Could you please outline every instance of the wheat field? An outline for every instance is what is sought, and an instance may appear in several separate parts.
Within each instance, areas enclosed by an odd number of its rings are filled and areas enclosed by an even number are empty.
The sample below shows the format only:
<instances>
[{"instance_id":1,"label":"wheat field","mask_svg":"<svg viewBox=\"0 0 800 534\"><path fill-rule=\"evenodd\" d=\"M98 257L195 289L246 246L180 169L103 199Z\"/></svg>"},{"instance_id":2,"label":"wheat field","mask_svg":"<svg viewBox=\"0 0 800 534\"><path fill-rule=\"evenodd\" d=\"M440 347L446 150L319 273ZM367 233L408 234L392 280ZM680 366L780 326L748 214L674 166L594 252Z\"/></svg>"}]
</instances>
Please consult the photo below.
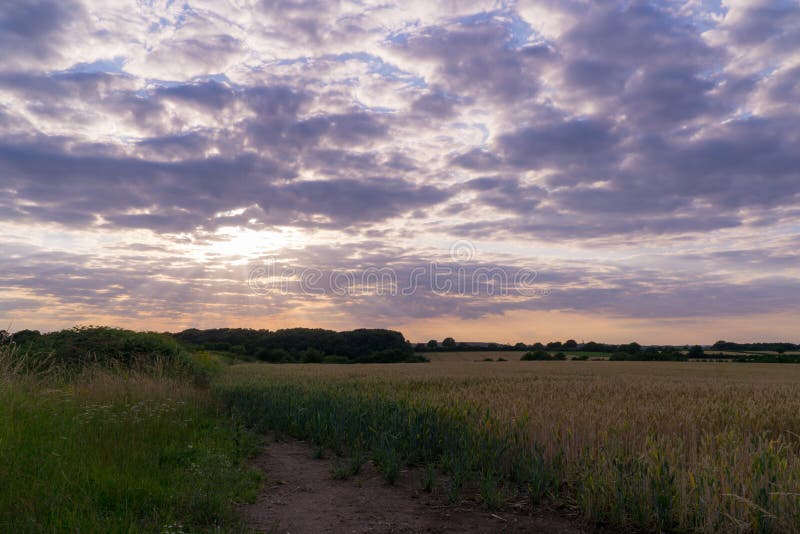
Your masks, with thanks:
<instances>
[{"instance_id":1,"label":"wheat field","mask_svg":"<svg viewBox=\"0 0 800 534\"><path fill-rule=\"evenodd\" d=\"M589 522L647 530L773 532L800 532L800 387L800 367L792 365L723 363L570 361L556 362L481 361L486 355L442 354L428 364L368 365L240 365L232 367L220 388L231 409L253 426L280 430L336 448L343 454L366 449L389 478L401 465L433 465L448 477L448 490L454 499L473 493L488 506L524 495L533 503L548 502L577 509ZM493 356L509 358L509 352Z\"/></svg>"}]
</instances>

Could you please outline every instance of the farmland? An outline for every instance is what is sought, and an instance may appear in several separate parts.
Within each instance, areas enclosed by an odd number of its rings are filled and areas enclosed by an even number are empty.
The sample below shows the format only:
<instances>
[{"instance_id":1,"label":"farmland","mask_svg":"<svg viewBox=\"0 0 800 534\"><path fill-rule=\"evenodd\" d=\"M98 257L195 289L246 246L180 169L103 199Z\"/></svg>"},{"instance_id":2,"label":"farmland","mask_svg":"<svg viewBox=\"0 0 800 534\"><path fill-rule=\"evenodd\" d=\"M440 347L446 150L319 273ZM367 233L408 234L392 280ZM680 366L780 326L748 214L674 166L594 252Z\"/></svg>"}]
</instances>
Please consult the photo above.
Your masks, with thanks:
<instances>
[{"instance_id":1,"label":"farmland","mask_svg":"<svg viewBox=\"0 0 800 534\"><path fill-rule=\"evenodd\" d=\"M571 358L522 361L523 351L427 352L429 362L381 364L371 363L298 363L294 353L283 363L257 363L183 346L168 335L103 328L77 328L40 337L27 353L12 343L0 348L0 462L6 483L0 489L0 526L19 532L58 531L236 531L250 527L237 510L275 485L262 485L247 461L265 435L284 440L290 436L310 443L271 448L272 452L306 446L305 461L325 457L331 459L329 486L368 470L383 490L384 502L406 498L386 488L412 483L443 507L531 518L545 510L558 520L619 530L718 532L800 532L800 390L800 365L725 361L615 361L597 353L586 361Z\"/></svg>"},{"instance_id":2,"label":"farmland","mask_svg":"<svg viewBox=\"0 0 800 534\"><path fill-rule=\"evenodd\" d=\"M800 530L800 390L800 368L789 365L683 362L614 362L602 361L522 362L510 352L495 353L436 354L428 364L322 366L318 365L277 366L250 364L232 366L217 388L232 413L250 426L310 439L345 456L369 456L390 483L406 465L438 470L446 480L444 490L452 501L470 497L490 508L502 507L504 502L523 498L531 505L546 503L578 510L588 523L650 530L787 532Z\"/></svg>"}]
</instances>

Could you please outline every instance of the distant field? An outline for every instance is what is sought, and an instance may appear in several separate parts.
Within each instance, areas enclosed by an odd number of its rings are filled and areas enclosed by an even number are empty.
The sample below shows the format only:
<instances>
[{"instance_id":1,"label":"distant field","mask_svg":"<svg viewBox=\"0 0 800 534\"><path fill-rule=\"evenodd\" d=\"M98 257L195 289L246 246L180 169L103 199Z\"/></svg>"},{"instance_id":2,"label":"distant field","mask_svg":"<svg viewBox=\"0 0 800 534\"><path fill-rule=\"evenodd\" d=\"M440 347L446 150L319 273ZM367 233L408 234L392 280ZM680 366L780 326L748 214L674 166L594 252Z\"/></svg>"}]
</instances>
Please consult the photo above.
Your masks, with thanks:
<instances>
[{"instance_id":1,"label":"distant field","mask_svg":"<svg viewBox=\"0 0 800 534\"><path fill-rule=\"evenodd\" d=\"M518 352L468 352L464 353L430 353L429 364L361 365L239 365L231 368L220 390L232 411L257 428L275 430L310 439L348 455L366 450L389 480L404 464L433 466L447 477L446 490L454 499L473 496L490 508L523 496L532 503L549 502L577 509L588 521L648 530L718 532L798 532L800 523L800 365L693 362L520 362ZM510 361L474 361L500 356Z\"/></svg>"},{"instance_id":2,"label":"distant field","mask_svg":"<svg viewBox=\"0 0 800 534\"><path fill-rule=\"evenodd\" d=\"M434 362L480 361L490 357L494 360L501 358L508 360L518 360L528 351L466 351L462 352L433 352L419 353ZM549 350L552 355L558 352L564 352L567 359L576 356L585 355L590 358L607 358L611 353L600 353L580 351L559 351Z\"/></svg>"}]
</instances>

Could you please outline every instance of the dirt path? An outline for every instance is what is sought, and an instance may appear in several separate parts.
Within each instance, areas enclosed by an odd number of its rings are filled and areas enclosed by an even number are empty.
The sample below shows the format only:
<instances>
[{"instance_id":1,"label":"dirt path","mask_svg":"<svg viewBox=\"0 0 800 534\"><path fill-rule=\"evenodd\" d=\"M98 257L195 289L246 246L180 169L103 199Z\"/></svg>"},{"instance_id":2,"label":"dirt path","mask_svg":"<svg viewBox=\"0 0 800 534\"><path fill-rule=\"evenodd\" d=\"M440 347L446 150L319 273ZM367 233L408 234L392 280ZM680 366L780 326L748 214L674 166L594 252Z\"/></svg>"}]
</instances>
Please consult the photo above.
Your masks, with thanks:
<instances>
[{"instance_id":1,"label":"dirt path","mask_svg":"<svg viewBox=\"0 0 800 534\"><path fill-rule=\"evenodd\" d=\"M242 507L249 526L261 532L298 534L311 533L447 533L543 532L562 534L587 532L578 521L547 512L530 515L508 510L491 513L477 506L447 506L441 497L421 492L414 473L403 472L396 486L388 486L374 469L366 463L361 474L348 480L334 480L331 475L331 460L312 459L312 449L307 443L297 441L271 443L255 464L265 472L267 487L256 503Z\"/></svg>"}]
</instances>

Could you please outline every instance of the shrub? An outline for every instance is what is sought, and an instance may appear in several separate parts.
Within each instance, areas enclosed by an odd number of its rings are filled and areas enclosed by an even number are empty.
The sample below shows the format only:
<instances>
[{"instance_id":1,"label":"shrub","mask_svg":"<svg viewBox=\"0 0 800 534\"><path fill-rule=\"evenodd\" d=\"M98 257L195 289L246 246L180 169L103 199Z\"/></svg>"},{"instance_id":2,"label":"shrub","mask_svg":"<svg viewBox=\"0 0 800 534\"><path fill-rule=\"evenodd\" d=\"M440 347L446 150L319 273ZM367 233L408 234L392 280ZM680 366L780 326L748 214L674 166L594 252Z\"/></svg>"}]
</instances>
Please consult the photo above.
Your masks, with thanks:
<instances>
[{"instance_id":1,"label":"shrub","mask_svg":"<svg viewBox=\"0 0 800 534\"><path fill-rule=\"evenodd\" d=\"M280 362L290 360L291 356L289 352L283 349L260 349L255 356L262 361L273 362Z\"/></svg>"},{"instance_id":2,"label":"shrub","mask_svg":"<svg viewBox=\"0 0 800 534\"><path fill-rule=\"evenodd\" d=\"M551 360L552 358L548 352L544 350L536 350L525 353L521 358L522 361L538 361Z\"/></svg>"},{"instance_id":3,"label":"shrub","mask_svg":"<svg viewBox=\"0 0 800 534\"><path fill-rule=\"evenodd\" d=\"M701 345L696 345L692 347L691 348L687 353L688 358L703 358L704 356L704 351Z\"/></svg>"},{"instance_id":4,"label":"shrub","mask_svg":"<svg viewBox=\"0 0 800 534\"><path fill-rule=\"evenodd\" d=\"M302 358L305 363L321 363L326 355L323 352L317 349L313 348L308 348L303 354Z\"/></svg>"},{"instance_id":5,"label":"shrub","mask_svg":"<svg viewBox=\"0 0 800 534\"><path fill-rule=\"evenodd\" d=\"M24 343L17 345L17 353L26 358L33 366L39 366L44 360L69 372L76 372L89 365L119 366L144 370L155 368L170 372L186 371L191 367L188 355L176 341L167 335L150 332L135 332L117 328L88 326L90 327L79 327L41 335L26 335Z\"/></svg>"}]
</instances>

